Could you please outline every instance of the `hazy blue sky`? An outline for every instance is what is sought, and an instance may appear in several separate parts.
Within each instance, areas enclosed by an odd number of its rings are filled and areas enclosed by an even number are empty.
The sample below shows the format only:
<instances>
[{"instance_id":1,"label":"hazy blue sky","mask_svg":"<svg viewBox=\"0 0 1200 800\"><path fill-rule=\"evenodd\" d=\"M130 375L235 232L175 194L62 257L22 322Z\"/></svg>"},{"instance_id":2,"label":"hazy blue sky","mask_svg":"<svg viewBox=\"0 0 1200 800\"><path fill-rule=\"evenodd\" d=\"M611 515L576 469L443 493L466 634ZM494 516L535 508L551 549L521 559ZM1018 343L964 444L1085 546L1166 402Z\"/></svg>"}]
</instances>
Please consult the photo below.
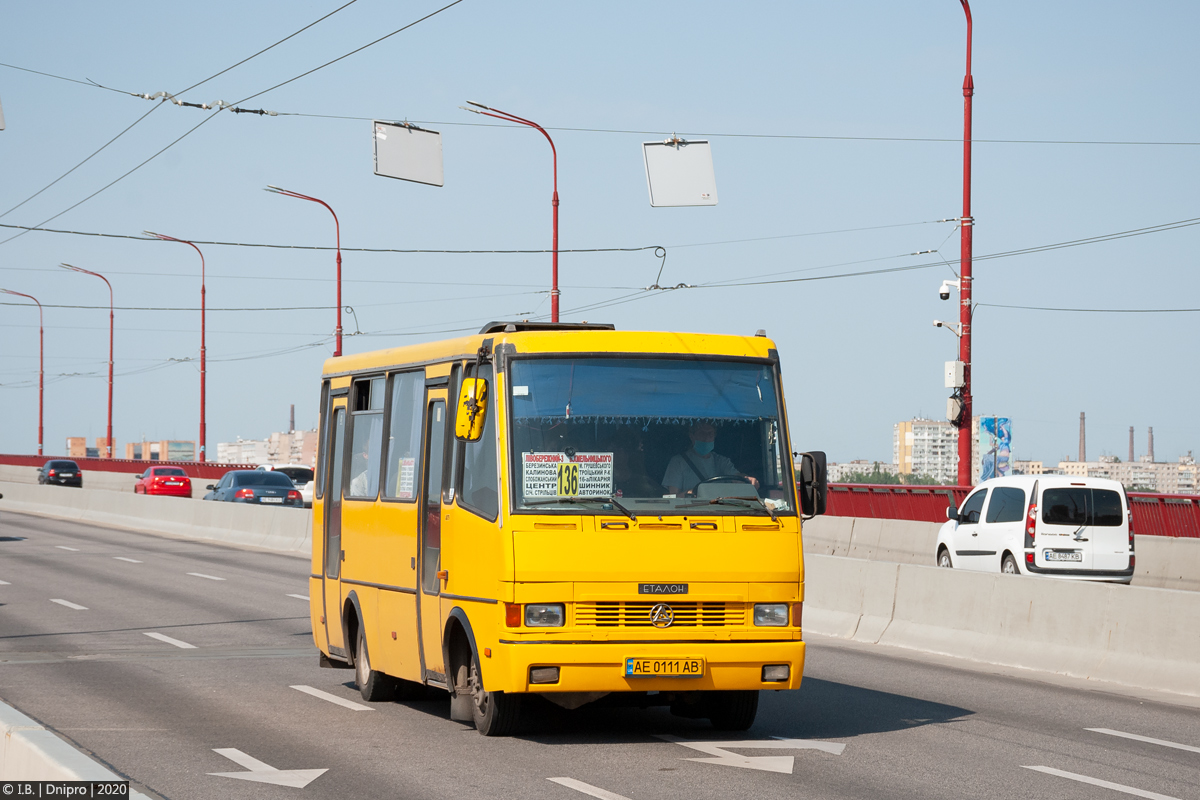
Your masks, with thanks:
<instances>
[{"instance_id":1,"label":"hazy blue sky","mask_svg":"<svg viewBox=\"0 0 1200 800\"><path fill-rule=\"evenodd\" d=\"M148 229L199 240L329 245L333 224L323 208L261 191L270 183L322 197L338 211L345 247L532 250L550 247L550 153L537 131L475 126L488 120L457 109L474 99L556 127L636 132L551 131L559 150L562 248L666 246L662 282L699 288L626 297L654 282L660 262L648 252L562 255L563 319L614 322L618 327L749 334L762 327L779 342L795 443L837 459L890 459L893 422L944 413L943 362L956 356L956 339L930 322L958 316L936 293L950 267L765 286L705 287L771 273L808 277L931 263L930 249L957 262L956 218L961 212L961 144L893 139L961 137L965 23L959 2L584 3L466 1L401 34L245 105L283 112L416 121L443 133L446 186L435 188L373 176L370 121L221 113L148 165L47 227L124 234ZM1200 7L1193 2L979 2L975 4L976 139L1200 142L1195 85ZM1153 425L1160 461L1199 448L1196 314L1075 314L980 307L975 318L975 410L1013 418L1015 457L1055 460L1076 452L1078 412L1089 414L1089 455L1126 452L1128 426L1136 425L1139 454ZM157 2L6 4L0 15L0 62L135 92L180 91L330 12L339 2ZM332 350L333 310L217 311L228 308L332 306L333 253L208 246L209 444L285 429L291 402L300 427L316 425L320 363ZM979 143L975 146L975 254L986 255L1199 217L1196 146ZM549 255L349 254L344 257L346 320L348 353L434 338L492 320L548 314ZM1087 308L1199 307L1194 254L1200 227L977 263L976 298L980 303ZM44 304L99 306L108 301L101 281L56 268L64 261L108 274L119 306L199 308L198 259L183 245L34 232L0 245L0 286L37 295ZM153 107L143 99L0 67L0 94L8 129L0 133L0 214L42 188ZM126 311L116 314L115 440L196 438L198 385L198 357L198 311ZM444 2L362 0L262 56L182 96L190 102L237 101L341 55L440 7ZM46 451L60 453L69 435L103 436L108 317L104 309L46 309L47 376L46 408ZM71 206L168 144L213 112L164 104L112 146L0 223L32 226ZM0 304L0 452L35 452L37 310ZM639 144L675 133L712 141L720 204L712 208L650 208ZM892 138L888 140L774 138L790 136ZM578 311L619 297L629 302Z\"/></svg>"}]
</instances>

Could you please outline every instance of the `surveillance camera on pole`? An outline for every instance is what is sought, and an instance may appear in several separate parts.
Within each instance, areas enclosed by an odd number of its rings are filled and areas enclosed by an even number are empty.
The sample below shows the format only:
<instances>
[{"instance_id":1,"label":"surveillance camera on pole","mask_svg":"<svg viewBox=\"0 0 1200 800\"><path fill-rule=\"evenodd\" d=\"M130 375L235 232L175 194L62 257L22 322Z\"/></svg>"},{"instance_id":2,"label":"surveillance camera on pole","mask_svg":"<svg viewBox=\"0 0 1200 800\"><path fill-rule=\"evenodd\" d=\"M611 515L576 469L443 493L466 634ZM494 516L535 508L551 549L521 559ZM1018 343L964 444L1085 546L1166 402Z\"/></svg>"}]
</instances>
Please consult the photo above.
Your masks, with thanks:
<instances>
[{"instance_id":1,"label":"surveillance camera on pole","mask_svg":"<svg viewBox=\"0 0 1200 800\"><path fill-rule=\"evenodd\" d=\"M939 292L940 299L944 300L948 300L950 295L950 287L959 288L960 286L960 281L953 281L947 280L942 282Z\"/></svg>"}]
</instances>

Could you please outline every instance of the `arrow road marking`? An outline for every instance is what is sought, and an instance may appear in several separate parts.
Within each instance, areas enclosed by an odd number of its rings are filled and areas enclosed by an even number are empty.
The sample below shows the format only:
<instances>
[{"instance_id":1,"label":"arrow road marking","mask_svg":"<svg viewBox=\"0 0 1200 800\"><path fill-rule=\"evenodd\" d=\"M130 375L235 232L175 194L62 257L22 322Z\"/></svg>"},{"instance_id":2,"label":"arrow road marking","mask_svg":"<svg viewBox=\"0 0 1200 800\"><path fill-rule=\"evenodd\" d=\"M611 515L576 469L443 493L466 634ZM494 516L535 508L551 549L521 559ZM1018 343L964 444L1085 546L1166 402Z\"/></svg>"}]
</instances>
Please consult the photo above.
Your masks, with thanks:
<instances>
[{"instance_id":1,"label":"arrow road marking","mask_svg":"<svg viewBox=\"0 0 1200 800\"><path fill-rule=\"evenodd\" d=\"M88 610L86 606L79 605L63 599L51 599L51 602L76 610Z\"/></svg>"},{"instance_id":2,"label":"arrow road marking","mask_svg":"<svg viewBox=\"0 0 1200 800\"><path fill-rule=\"evenodd\" d=\"M1104 728L1089 728L1085 730L1129 739L1187 751L1191 752L1200 753L1200 747L1192 746L1138 735Z\"/></svg>"},{"instance_id":3,"label":"arrow road marking","mask_svg":"<svg viewBox=\"0 0 1200 800\"><path fill-rule=\"evenodd\" d=\"M1178 798L1094 778L1045 766L1023 766L1023 768L1091 785L1109 789L1150 800L1179 800Z\"/></svg>"},{"instance_id":4,"label":"arrow road marking","mask_svg":"<svg viewBox=\"0 0 1200 800\"><path fill-rule=\"evenodd\" d=\"M305 685L294 685L289 687L301 692L356 711L374 711L374 708L354 702L321 690Z\"/></svg>"},{"instance_id":5,"label":"arrow road marking","mask_svg":"<svg viewBox=\"0 0 1200 800\"><path fill-rule=\"evenodd\" d=\"M215 752L249 770L249 772L207 773L211 775L298 788L304 788L328 769L280 770L262 762L237 749L231 748L216 748Z\"/></svg>"},{"instance_id":6,"label":"arrow road marking","mask_svg":"<svg viewBox=\"0 0 1200 800\"><path fill-rule=\"evenodd\" d=\"M183 649L197 649L196 646L157 632L143 632L146 636Z\"/></svg>"},{"instance_id":7,"label":"arrow road marking","mask_svg":"<svg viewBox=\"0 0 1200 800\"><path fill-rule=\"evenodd\" d=\"M846 744L813 740L776 738L769 740L727 741L722 742L685 740L670 735L658 735L657 738L709 754L711 758L691 758L683 760L790 774L793 770L794 756L770 756L750 757L728 752L729 749L812 749L836 755L842 754Z\"/></svg>"},{"instance_id":8,"label":"arrow road marking","mask_svg":"<svg viewBox=\"0 0 1200 800\"><path fill-rule=\"evenodd\" d=\"M216 581L223 581L226 579L218 577L200 573L191 572L186 575L193 576L203 578Z\"/></svg>"},{"instance_id":9,"label":"arrow road marking","mask_svg":"<svg viewBox=\"0 0 1200 800\"><path fill-rule=\"evenodd\" d=\"M578 780L566 777L554 777L547 780L575 790L600 800L630 800L628 798L591 785Z\"/></svg>"}]
</instances>

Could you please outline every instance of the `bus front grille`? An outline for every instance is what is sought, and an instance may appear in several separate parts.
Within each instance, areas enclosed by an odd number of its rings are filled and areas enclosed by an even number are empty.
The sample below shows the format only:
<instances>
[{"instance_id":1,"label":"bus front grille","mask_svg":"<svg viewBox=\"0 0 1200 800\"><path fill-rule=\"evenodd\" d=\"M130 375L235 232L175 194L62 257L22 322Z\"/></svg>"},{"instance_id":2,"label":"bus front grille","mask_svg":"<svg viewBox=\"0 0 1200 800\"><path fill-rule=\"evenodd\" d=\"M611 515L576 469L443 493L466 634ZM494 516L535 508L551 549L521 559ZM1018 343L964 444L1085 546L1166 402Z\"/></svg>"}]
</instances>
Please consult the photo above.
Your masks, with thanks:
<instances>
[{"instance_id":1,"label":"bus front grille","mask_svg":"<svg viewBox=\"0 0 1200 800\"><path fill-rule=\"evenodd\" d=\"M651 619L651 612L658 602L647 602L599 601L575 603L575 625L581 627L656 627ZM674 618L669 627L713 627L742 626L746 624L746 603L708 602L668 602Z\"/></svg>"}]
</instances>

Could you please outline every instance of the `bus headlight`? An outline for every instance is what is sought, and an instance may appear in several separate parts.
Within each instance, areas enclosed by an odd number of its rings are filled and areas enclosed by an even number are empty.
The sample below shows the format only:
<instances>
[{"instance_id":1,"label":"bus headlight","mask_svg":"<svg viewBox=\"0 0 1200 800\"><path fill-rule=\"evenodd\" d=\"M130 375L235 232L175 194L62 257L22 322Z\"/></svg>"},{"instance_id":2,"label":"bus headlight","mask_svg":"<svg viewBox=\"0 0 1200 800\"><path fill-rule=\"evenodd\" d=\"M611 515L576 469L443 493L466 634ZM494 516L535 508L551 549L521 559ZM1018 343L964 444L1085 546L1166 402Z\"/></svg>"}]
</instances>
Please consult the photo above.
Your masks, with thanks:
<instances>
[{"instance_id":1,"label":"bus headlight","mask_svg":"<svg viewBox=\"0 0 1200 800\"><path fill-rule=\"evenodd\" d=\"M788 603L760 603L754 605L754 626L762 626L783 627L788 625Z\"/></svg>"},{"instance_id":2,"label":"bus headlight","mask_svg":"<svg viewBox=\"0 0 1200 800\"><path fill-rule=\"evenodd\" d=\"M562 627L565 623L565 610L563 604L526 604L525 609L525 626L530 627Z\"/></svg>"}]
</instances>

